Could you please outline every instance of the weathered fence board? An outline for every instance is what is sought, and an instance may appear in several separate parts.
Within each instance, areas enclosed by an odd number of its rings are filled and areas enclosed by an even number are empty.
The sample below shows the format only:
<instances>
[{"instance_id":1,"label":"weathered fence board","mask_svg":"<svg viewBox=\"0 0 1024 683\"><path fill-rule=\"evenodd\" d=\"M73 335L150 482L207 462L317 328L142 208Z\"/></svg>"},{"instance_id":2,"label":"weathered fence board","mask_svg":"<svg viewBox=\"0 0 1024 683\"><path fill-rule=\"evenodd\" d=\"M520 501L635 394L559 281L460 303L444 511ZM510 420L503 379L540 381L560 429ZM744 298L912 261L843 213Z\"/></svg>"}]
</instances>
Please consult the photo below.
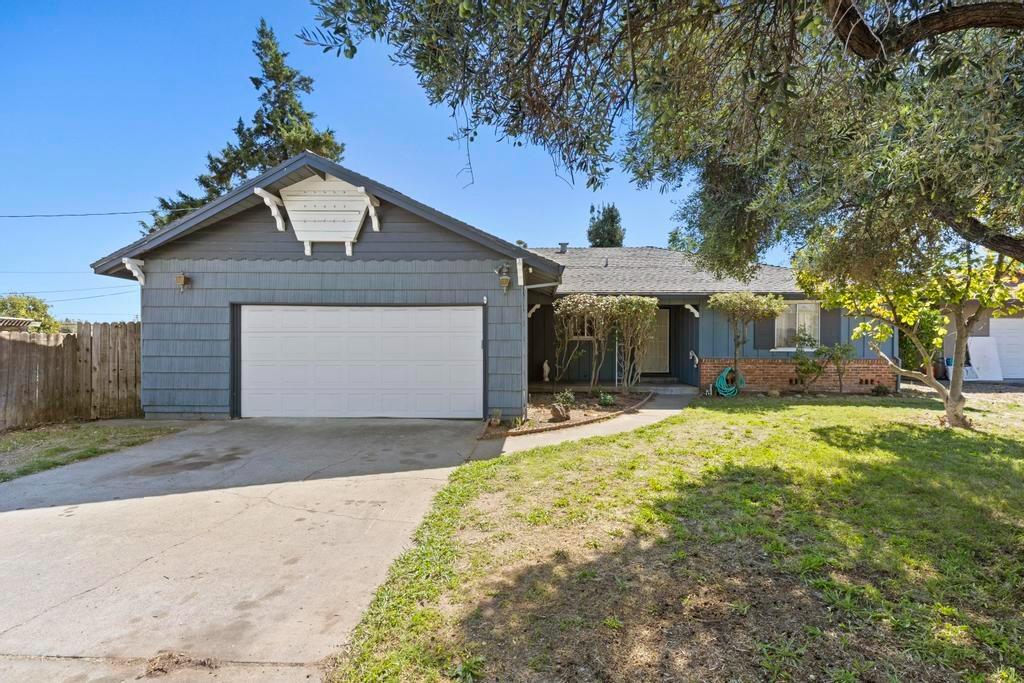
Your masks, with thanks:
<instances>
[{"instance_id":1,"label":"weathered fence board","mask_svg":"<svg viewBox=\"0 0 1024 683\"><path fill-rule=\"evenodd\" d=\"M0 332L0 430L74 419L90 419L141 416L140 323L82 323L75 334L48 334L21 332Z\"/></svg>"}]
</instances>

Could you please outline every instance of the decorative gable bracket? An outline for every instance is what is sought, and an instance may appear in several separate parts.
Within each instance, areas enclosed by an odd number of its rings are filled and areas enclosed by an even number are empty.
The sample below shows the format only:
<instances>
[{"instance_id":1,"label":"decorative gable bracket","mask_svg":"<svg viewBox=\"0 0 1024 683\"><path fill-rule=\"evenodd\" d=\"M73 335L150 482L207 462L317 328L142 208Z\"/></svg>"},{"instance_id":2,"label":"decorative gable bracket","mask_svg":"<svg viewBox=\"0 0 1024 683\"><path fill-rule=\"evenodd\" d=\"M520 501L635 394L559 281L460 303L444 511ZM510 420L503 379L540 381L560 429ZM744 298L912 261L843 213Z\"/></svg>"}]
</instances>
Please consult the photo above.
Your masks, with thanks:
<instances>
[{"instance_id":1,"label":"decorative gable bracket","mask_svg":"<svg viewBox=\"0 0 1024 683\"><path fill-rule=\"evenodd\" d=\"M284 203L279 197L260 187L256 187L253 191L257 196L261 197L266 205L270 210L275 220L278 231L284 232L286 227L283 215L280 208L284 207Z\"/></svg>"},{"instance_id":2,"label":"decorative gable bracket","mask_svg":"<svg viewBox=\"0 0 1024 683\"><path fill-rule=\"evenodd\" d=\"M122 259L122 263L125 267L137 280L141 286L145 286L145 275L141 267L145 264L144 260L125 257Z\"/></svg>"},{"instance_id":3,"label":"decorative gable bracket","mask_svg":"<svg viewBox=\"0 0 1024 683\"><path fill-rule=\"evenodd\" d=\"M361 186L357 188L359 192L365 195L366 200L367 210L371 219L372 228L374 232L380 232L380 227L379 219L376 210L380 205L380 201L374 196L366 191L365 187Z\"/></svg>"}]
</instances>

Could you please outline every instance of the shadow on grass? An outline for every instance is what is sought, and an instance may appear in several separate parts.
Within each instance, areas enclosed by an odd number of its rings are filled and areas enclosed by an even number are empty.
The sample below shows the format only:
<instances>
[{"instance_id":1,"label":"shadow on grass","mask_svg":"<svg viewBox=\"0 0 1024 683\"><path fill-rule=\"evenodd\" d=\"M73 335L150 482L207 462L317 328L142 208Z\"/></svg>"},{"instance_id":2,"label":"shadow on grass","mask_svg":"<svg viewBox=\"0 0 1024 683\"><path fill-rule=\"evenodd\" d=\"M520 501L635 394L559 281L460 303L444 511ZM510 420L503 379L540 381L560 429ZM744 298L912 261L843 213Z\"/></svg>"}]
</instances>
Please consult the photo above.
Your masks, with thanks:
<instances>
[{"instance_id":1,"label":"shadow on grass","mask_svg":"<svg viewBox=\"0 0 1024 683\"><path fill-rule=\"evenodd\" d=\"M552 508L548 522L507 539L504 568L484 578L456 636L485 659L487 680L572 680L576 681L809 679L826 680L949 680L961 673L990 673L1006 667L1024 667L1024 540L1020 524L1024 510L1021 444L1011 439L911 425L888 425L862 433L835 425L810 430L833 449L834 460L819 468L781 459L776 465L738 463L740 458L705 467L698 479L681 477L668 487L646 488L624 530L571 519ZM547 560L517 560L516 549L524 546Z\"/></svg>"},{"instance_id":2,"label":"shadow on grass","mask_svg":"<svg viewBox=\"0 0 1024 683\"><path fill-rule=\"evenodd\" d=\"M920 396L880 396L849 394L828 394L821 397L810 395L788 395L776 398L744 395L734 399L729 399L720 397L704 398L694 402L693 406L719 412L744 414L755 413L769 414L789 411L812 406L831 406L885 408L900 408L941 412L945 409L938 397L924 395ZM967 413L986 414L992 411L973 404L968 397L968 403L965 409Z\"/></svg>"}]
</instances>

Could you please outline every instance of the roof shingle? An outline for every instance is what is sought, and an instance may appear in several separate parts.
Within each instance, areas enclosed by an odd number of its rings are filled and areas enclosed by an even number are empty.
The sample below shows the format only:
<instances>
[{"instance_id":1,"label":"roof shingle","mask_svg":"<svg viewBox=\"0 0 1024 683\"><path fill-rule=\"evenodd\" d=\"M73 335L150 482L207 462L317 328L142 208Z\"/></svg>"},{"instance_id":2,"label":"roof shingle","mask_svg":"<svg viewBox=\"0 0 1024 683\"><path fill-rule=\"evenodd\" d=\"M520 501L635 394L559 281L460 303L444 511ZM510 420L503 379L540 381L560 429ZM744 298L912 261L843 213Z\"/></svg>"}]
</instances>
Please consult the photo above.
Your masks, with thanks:
<instances>
[{"instance_id":1,"label":"roof shingle","mask_svg":"<svg viewBox=\"0 0 1024 683\"><path fill-rule=\"evenodd\" d=\"M801 293L791 269L777 266L763 265L749 283L730 278L719 279L713 274L697 267L690 256L682 252L656 247L589 247L585 248L568 248L565 254L554 248L537 248L531 250L546 258L564 265L562 283L558 288L558 294L583 293L605 294L706 295L720 292L739 291L788 294Z\"/></svg>"}]
</instances>

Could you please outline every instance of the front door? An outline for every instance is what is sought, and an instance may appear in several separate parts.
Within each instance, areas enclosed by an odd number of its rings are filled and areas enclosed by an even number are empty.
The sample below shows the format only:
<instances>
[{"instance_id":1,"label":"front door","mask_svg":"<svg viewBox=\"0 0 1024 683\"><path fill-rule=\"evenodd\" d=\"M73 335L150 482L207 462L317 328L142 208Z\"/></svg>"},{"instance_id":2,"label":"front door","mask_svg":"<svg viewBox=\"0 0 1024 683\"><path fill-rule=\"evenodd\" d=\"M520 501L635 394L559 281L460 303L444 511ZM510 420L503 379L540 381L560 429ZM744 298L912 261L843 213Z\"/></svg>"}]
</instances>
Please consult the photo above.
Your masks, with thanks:
<instances>
[{"instance_id":1,"label":"front door","mask_svg":"<svg viewBox=\"0 0 1024 683\"><path fill-rule=\"evenodd\" d=\"M653 337L642 364L642 374L664 374L670 372L669 349L670 325L670 311L666 308L659 308L657 314Z\"/></svg>"}]
</instances>

